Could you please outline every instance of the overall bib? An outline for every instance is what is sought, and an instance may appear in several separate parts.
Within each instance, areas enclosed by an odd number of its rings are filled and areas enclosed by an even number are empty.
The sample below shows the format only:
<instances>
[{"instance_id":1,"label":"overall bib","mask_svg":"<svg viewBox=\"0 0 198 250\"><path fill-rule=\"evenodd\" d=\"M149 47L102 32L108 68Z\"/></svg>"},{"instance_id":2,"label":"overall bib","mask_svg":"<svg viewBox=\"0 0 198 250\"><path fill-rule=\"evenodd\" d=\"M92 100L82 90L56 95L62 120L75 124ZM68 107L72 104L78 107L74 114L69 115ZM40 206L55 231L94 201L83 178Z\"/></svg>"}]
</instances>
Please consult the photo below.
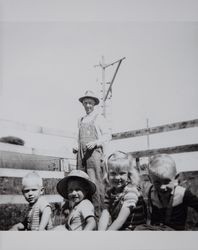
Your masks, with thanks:
<instances>
[{"instance_id":1,"label":"overall bib","mask_svg":"<svg viewBox=\"0 0 198 250\"><path fill-rule=\"evenodd\" d=\"M90 142L94 141L98 139L97 131L94 123L97 116L98 115L96 115L93 120L87 123L83 123L81 119L81 121L79 129L79 149L77 157L77 169L79 169L86 172L89 176L92 181L96 184L96 193L94 194L92 199L95 210L96 217L99 217L103 208L104 200L104 194L103 173L102 164L103 156L103 152L101 147L97 147L91 150L87 150L86 145L89 141Z\"/></svg>"}]
</instances>

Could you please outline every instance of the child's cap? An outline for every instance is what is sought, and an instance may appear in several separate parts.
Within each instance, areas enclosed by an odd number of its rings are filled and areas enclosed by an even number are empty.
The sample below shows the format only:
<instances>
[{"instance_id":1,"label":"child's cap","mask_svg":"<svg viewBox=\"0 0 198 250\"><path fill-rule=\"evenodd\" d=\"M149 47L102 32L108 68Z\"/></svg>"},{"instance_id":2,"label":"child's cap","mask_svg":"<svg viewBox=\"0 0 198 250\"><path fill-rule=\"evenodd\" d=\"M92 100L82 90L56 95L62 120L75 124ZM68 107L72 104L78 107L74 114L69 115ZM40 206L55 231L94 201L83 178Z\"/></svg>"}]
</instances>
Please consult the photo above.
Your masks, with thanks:
<instances>
[{"instance_id":1,"label":"child's cap","mask_svg":"<svg viewBox=\"0 0 198 250\"><path fill-rule=\"evenodd\" d=\"M68 184L70 180L78 180L82 182L87 184L88 188L88 191L90 195L92 195L94 194L96 190L96 186L95 184L85 172L80 170L72 170L69 174L57 183L57 190L59 194L65 198L67 198L68 194Z\"/></svg>"},{"instance_id":2,"label":"child's cap","mask_svg":"<svg viewBox=\"0 0 198 250\"><path fill-rule=\"evenodd\" d=\"M41 187L43 186L43 181L42 179L37 172L33 171L32 171L28 173L23 177L22 182L22 186L26 186L28 182L29 185L31 183L32 185L32 183L37 185Z\"/></svg>"},{"instance_id":3,"label":"child's cap","mask_svg":"<svg viewBox=\"0 0 198 250\"><path fill-rule=\"evenodd\" d=\"M157 155L152 157L150 161L149 168L149 172L151 175L155 175L157 177L165 179L165 178L170 179L174 179L177 173L176 166L175 162L172 157L166 154L160 154L162 155Z\"/></svg>"}]
</instances>

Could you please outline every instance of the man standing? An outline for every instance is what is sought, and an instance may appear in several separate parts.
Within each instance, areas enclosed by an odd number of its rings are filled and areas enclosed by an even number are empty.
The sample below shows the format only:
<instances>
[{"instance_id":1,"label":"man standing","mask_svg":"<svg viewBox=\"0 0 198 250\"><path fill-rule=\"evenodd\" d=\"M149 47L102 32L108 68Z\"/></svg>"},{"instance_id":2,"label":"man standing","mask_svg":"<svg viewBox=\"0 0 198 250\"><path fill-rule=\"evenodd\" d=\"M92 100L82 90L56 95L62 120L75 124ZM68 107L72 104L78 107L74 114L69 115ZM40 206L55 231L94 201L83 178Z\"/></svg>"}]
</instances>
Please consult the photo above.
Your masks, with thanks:
<instances>
[{"instance_id":1,"label":"man standing","mask_svg":"<svg viewBox=\"0 0 198 250\"><path fill-rule=\"evenodd\" d=\"M79 131L78 134L78 148L73 150L74 153L77 153L77 168L84 171L89 175L91 179L96 185L97 189L95 194L93 198L93 202L95 209L97 218L99 217L103 207L104 199L104 186L103 181L104 171L104 166L103 161L105 148L111 139L111 133L106 121L104 117L94 110L95 106L99 104L99 100L96 96L92 91L86 91L84 96L78 99L84 107L86 115L80 118L78 124Z\"/></svg>"}]
</instances>

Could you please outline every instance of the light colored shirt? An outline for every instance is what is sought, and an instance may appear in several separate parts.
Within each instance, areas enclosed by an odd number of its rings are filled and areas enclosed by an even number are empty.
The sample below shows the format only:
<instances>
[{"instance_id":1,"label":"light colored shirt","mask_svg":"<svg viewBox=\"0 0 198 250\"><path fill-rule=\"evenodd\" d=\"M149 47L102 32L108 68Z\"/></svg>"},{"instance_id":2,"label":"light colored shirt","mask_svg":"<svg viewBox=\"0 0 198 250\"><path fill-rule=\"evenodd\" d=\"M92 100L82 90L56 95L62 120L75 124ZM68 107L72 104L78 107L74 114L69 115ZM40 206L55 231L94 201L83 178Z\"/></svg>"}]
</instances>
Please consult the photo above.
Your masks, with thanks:
<instances>
[{"instance_id":1,"label":"light colored shirt","mask_svg":"<svg viewBox=\"0 0 198 250\"><path fill-rule=\"evenodd\" d=\"M94 207L90 200L86 199L84 199L72 209L68 217L67 227L72 231L79 231L83 230L86 225L86 219L89 217L94 217Z\"/></svg>"}]
</instances>

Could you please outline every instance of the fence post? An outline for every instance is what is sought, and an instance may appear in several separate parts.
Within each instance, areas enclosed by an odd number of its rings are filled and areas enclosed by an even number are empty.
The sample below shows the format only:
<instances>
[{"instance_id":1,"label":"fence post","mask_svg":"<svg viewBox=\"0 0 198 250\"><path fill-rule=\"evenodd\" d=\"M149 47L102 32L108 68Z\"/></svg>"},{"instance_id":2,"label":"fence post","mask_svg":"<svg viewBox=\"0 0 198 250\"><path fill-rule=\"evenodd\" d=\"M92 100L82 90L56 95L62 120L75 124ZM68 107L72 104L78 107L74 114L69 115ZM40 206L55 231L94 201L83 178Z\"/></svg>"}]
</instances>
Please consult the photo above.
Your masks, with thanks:
<instances>
[{"instance_id":1,"label":"fence post","mask_svg":"<svg viewBox=\"0 0 198 250\"><path fill-rule=\"evenodd\" d=\"M140 163L140 159L138 158L136 158L136 168L137 168L139 172L141 172Z\"/></svg>"}]
</instances>

